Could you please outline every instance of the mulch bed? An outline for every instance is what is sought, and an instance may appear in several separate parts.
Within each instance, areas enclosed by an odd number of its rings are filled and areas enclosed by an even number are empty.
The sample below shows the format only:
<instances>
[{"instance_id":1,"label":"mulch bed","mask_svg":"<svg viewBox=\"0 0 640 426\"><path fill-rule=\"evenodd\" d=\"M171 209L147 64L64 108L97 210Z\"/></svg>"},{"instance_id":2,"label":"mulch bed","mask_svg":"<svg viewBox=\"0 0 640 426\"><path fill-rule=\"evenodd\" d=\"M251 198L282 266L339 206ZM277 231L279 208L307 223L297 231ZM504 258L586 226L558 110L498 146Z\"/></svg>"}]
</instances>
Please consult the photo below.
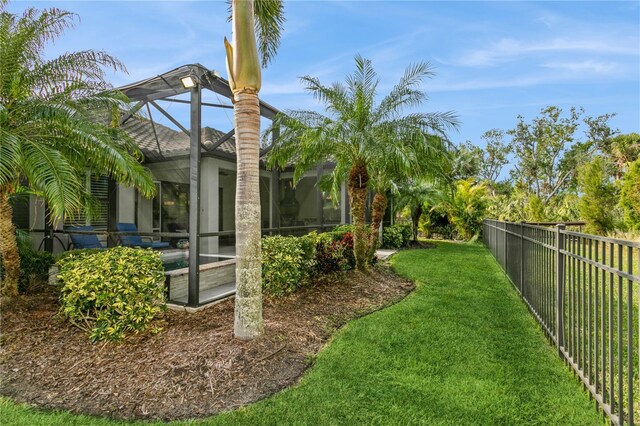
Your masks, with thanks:
<instances>
[{"instance_id":1,"label":"mulch bed","mask_svg":"<svg viewBox=\"0 0 640 426\"><path fill-rule=\"evenodd\" d=\"M0 342L0 393L18 402L24 402L44 408L57 408L76 412L122 419L178 419L202 417L257 401L295 383L309 366L314 354L318 353L334 331L347 321L398 301L415 288L413 284L395 275L382 265L369 275L350 272L306 288L286 298L266 299L264 303L265 335L252 341L240 341L233 338L233 300L227 300L197 313L168 311L158 323L164 330L158 334L131 337L119 344L92 344L84 333L58 318L56 298L54 294L22 297L3 302Z\"/></svg>"}]
</instances>

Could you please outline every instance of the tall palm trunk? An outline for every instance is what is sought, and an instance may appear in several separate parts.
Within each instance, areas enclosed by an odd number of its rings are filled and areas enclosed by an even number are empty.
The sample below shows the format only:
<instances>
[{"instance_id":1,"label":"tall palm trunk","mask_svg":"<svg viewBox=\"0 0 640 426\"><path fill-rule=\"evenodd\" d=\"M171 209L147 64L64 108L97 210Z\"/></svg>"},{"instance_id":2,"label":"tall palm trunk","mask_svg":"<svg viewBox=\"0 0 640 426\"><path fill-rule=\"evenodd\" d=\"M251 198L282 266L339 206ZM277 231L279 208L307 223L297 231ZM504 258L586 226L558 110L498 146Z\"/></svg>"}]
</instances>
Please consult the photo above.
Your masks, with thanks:
<instances>
[{"instance_id":1,"label":"tall palm trunk","mask_svg":"<svg viewBox=\"0 0 640 426\"><path fill-rule=\"evenodd\" d=\"M225 45L227 52L227 63L231 89L234 95L234 120L237 156L237 172L235 221L236 229L236 287L234 333L235 337L245 340L252 339L261 335L264 329L262 311L261 250L261 236L259 180L259 155L260 115L258 94L261 83L261 75L254 30L254 1L232 0L233 47L225 38Z\"/></svg>"},{"instance_id":2,"label":"tall palm trunk","mask_svg":"<svg viewBox=\"0 0 640 426\"><path fill-rule=\"evenodd\" d=\"M236 206L236 299L234 334L241 339L251 339L263 333L261 274L261 227L261 212L259 188L259 148L260 118L259 103L257 93L241 92L235 95L234 118L236 133L237 165Z\"/></svg>"},{"instance_id":3,"label":"tall palm trunk","mask_svg":"<svg viewBox=\"0 0 640 426\"><path fill-rule=\"evenodd\" d=\"M376 192L373 199L372 206L372 222L369 240L369 252L368 256L369 260L372 260L379 245L380 228L383 220L388 200L386 196L383 192Z\"/></svg>"},{"instance_id":4,"label":"tall palm trunk","mask_svg":"<svg viewBox=\"0 0 640 426\"><path fill-rule=\"evenodd\" d=\"M417 241L418 239L418 233L419 221L423 211L422 205L418 205L415 209L412 210L411 214L413 229L412 228L413 237L413 241Z\"/></svg>"},{"instance_id":5,"label":"tall palm trunk","mask_svg":"<svg viewBox=\"0 0 640 426\"><path fill-rule=\"evenodd\" d=\"M16 237L15 228L12 219L12 208L9 202L9 192L7 188L0 188L0 254L4 271L4 278L0 283L0 295L5 296L16 296L18 293L18 284L20 269L20 260Z\"/></svg>"},{"instance_id":6,"label":"tall palm trunk","mask_svg":"<svg viewBox=\"0 0 640 426\"><path fill-rule=\"evenodd\" d=\"M356 264L356 269L360 271L367 271L369 266L368 257L368 241L366 229L365 214L365 209L367 192L369 177L366 165L363 161L358 161L352 166L349 174L348 187L348 191L350 199L351 212L354 228L354 253Z\"/></svg>"}]
</instances>

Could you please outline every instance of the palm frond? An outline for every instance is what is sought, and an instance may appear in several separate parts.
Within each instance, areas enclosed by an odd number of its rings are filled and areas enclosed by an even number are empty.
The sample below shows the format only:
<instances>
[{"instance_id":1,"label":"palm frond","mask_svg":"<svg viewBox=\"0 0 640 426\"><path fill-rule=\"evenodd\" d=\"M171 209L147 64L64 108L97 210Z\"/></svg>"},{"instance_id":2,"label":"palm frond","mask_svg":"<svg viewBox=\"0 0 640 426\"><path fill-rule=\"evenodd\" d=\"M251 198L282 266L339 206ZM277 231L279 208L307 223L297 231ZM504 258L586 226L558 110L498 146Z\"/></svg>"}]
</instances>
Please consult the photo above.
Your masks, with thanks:
<instances>
[{"instance_id":1,"label":"palm frond","mask_svg":"<svg viewBox=\"0 0 640 426\"><path fill-rule=\"evenodd\" d=\"M419 89L419 85L427 78L435 75L430 64L426 62L420 62L407 68L401 80L381 102L375 113L379 120L384 120L396 117L403 109L418 106L428 99L426 93Z\"/></svg>"},{"instance_id":2,"label":"palm frond","mask_svg":"<svg viewBox=\"0 0 640 426\"><path fill-rule=\"evenodd\" d=\"M67 214L83 210L81 194L86 191L84 183L78 176L78 170L68 163L64 157L58 151L38 142L28 141L22 145L22 162L21 167L33 188L43 194L44 200L48 203L53 220L61 219Z\"/></svg>"},{"instance_id":3,"label":"palm frond","mask_svg":"<svg viewBox=\"0 0 640 426\"><path fill-rule=\"evenodd\" d=\"M0 20L0 185L17 183L26 177L28 190L42 197L49 205L54 219L89 210L94 203L85 189L84 175L89 172L108 176L124 184L136 187L145 195L152 195L155 189L150 173L140 163L142 156L134 141L120 129L111 127L109 118L113 110L121 107L129 100L121 93L111 90L106 78L106 70L125 71L124 65L105 52L91 50L64 54L54 59L45 60L44 47L74 25L76 16L71 13L57 9L37 10L30 7L20 16L7 13L3 6Z\"/></svg>"},{"instance_id":4,"label":"palm frond","mask_svg":"<svg viewBox=\"0 0 640 426\"><path fill-rule=\"evenodd\" d=\"M454 113L426 113L418 112L402 114L404 108L419 106L427 97L419 88L422 81L433 74L428 63L418 63L408 68L400 81L377 107L376 100L379 79L370 61L358 55L355 59L355 71L347 77L344 84L336 82L329 86L322 84L319 79L308 76L300 78L306 88L316 99L324 104L325 114L308 111L290 111L273 123L281 129L268 159L269 165L293 165L296 179L321 162L330 161L336 165L326 185L331 185L333 198L337 196L351 166L357 162L364 162L371 177L371 184L379 190L397 189L409 178L427 177L432 180L445 178L449 168L449 157L447 131L456 128L459 122Z\"/></svg>"},{"instance_id":5,"label":"palm frond","mask_svg":"<svg viewBox=\"0 0 640 426\"><path fill-rule=\"evenodd\" d=\"M325 104L326 109L330 114L338 116L349 114L349 110L351 103L346 88L337 82L328 87L324 85L316 78L308 76L300 77L301 82L305 85L305 89L313 95L315 99Z\"/></svg>"},{"instance_id":6,"label":"palm frond","mask_svg":"<svg viewBox=\"0 0 640 426\"><path fill-rule=\"evenodd\" d=\"M276 54L279 46L284 24L286 20L284 13L284 6L282 0L254 0L255 29L256 33L258 49L261 57L263 67L266 67Z\"/></svg>"}]
</instances>

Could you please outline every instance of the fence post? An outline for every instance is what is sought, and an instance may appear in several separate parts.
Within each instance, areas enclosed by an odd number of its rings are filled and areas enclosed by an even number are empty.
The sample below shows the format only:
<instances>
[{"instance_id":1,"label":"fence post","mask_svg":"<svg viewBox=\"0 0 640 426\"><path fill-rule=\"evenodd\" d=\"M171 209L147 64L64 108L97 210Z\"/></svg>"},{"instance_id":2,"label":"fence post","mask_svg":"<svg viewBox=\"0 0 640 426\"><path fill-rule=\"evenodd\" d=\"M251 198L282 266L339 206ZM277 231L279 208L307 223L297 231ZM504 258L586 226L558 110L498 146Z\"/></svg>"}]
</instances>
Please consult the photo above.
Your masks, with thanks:
<instances>
[{"instance_id":1,"label":"fence post","mask_svg":"<svg viewBox=\"0 0 640 426\"><path fill-rule=\"evenodd\" d=\"M506 221L502 223L503 235L503 268L505 272L508 276L507 251L507 225Z\"/></svg>"},{"instance_id":2,"label":"fence post","mask_svg":"<svg viewBox=\"0 0 640 426\"><path fill-rule=\"evenodd\" d=\"M524 262L525 258L524 253L524 222L520 220L520 242L519 246L520 254L520 272L519 285L521 296L523 292L524 282Z\"/></svg>"},{"instance_id":3,"label":"fence post","mask_svg":"<svg viewBox=\"0 0 640 426\"><path fill-rule=\"evenodd\" d=\"M564 239L562 231L566 228L564 224L558 224L556 227L556 331L556 339L559 355L564 358L560 348L564 346L564 292L565 270L565 255L561 252L565 249L564 244Z\"/></svg>"}]
</instances>

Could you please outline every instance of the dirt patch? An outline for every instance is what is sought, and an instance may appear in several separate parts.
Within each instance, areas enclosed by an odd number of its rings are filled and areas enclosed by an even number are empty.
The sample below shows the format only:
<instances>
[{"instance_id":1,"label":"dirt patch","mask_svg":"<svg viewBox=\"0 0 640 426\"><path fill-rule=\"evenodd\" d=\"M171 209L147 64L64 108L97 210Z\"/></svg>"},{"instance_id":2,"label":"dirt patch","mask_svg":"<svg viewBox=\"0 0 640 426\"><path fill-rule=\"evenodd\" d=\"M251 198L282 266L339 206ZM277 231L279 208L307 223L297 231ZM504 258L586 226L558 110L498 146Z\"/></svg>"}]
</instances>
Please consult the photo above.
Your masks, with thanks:
<instances>
[{"instance_id":1,"label":"dirt patch","mask_svg":"<svg viewBox=\"0 0 640 426\"><path fill-rule=\"evenodd\" d=\"M233 299L194 314L170 311L158 322L165 330L157 335L132 337L120 344L91 344L85 334L56 317L56 295L22 297L3 303L0 343L0 393L18 402L25 402L45 408L55 408L121 419L178 419L202 417L257 401L295 383L333 332L348 320L398 301L415 287L380 265L369 275L350 272L306 288L287 298L264 300L265 336L249 342L233 339Z\"/></svg>"}]
</instances>

